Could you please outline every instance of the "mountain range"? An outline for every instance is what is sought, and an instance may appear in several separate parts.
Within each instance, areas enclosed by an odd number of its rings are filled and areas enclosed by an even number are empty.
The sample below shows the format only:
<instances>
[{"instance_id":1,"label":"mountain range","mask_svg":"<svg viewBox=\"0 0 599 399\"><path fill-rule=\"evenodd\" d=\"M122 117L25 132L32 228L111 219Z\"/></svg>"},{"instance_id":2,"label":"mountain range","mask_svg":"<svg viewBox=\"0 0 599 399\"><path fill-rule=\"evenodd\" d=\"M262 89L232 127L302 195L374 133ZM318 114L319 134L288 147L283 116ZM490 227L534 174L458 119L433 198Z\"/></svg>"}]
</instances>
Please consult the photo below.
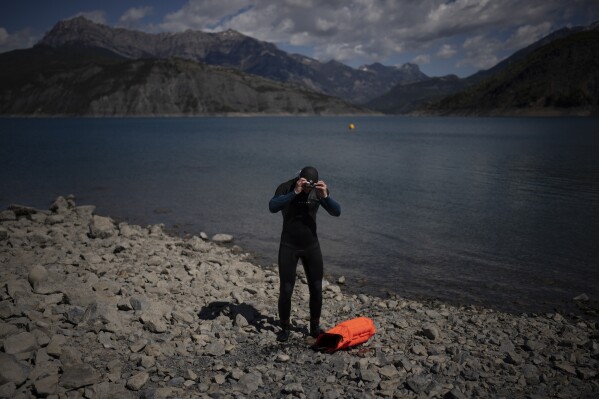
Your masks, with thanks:
<instances>
[{"instance_id":1,"label":"mountain range","mask_svg":"<svg viewBox=\"0 0 599 399\"><path fill-rule=\"evenodd\" d=\"M0 115L192 115L245 113L294 114L340 114L381 112L385 113L493 115L547 111L555 113L595 113L598 108L597 47L599 22L587 27L565 28L551 34L512 55L492 68L465 78L454 76L428 77L414 64L409 63L396 67L374 63L356 69L335 61L323 63L303 55L286 53L271 43L260 41L232 30L216 33L193 31L153 34L96 24L82 17L57 23L34 48L0 54Z\"/></svg>"},{"instance_id":2,"label":"mountain range","mask_svg":"<svg viewBox=\"0 0 599 399\"><path fill-rule=\"evenodd\" d=\"M289 54L277 48L274 44L257 40L232 30L216 33L189 30L179 33L152 34L107 26L94 23L81 16L73 19L59 22L45 36L38 45L56 48L71 46L95 47L105 49L128 59L146 59L150 58L163 59L175 57L192 60L208 64L229 67L277 81L298 84L328 95L338 97L355 104L363 103L381 95L396 85L420 81L428 78L417 65L408 63L398 67L387 67L380 64L374 64L355 69L335 61L323 63L311 58L297 54Z\"/></svg>"}]
</instances>

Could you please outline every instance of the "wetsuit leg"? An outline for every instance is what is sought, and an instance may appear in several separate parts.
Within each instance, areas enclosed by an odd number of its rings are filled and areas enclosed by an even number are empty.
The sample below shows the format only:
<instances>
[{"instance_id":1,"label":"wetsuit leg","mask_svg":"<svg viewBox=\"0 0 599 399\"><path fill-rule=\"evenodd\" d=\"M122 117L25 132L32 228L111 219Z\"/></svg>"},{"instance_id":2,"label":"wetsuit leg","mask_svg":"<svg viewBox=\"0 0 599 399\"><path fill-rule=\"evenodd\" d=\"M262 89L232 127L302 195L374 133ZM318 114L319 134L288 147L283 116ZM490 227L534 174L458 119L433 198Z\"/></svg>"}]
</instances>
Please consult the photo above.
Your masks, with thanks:
<instances>
[{"instance_id":1,"label":"wetsuit leg","mask_svg":"<svg viewBox=\"0 0 599 399\"><path fill-rule=\"evenodd\" d=\"M310 295L310 316L311 320L316 320L320 319L322 304L322 290L323 268L323 260L320 247L321 246L317 245L302 252L302 256L301 257L308 283Z\"/></svg>"},{"instance_id":2,"label":"wetsuit leg","mask_svg":"<svg viewBox=\"0 0 599 399\"><path fill-rule=\"evenodd\" d=\"M296 276L296 271L298 259L298 251L293 248L282 245L279 248L278 263L280 283L280 290L278 304L278 308L280 320L285 321L289 321L291 312L291 299L294 287Z\"/></svg>"}]
</instances>

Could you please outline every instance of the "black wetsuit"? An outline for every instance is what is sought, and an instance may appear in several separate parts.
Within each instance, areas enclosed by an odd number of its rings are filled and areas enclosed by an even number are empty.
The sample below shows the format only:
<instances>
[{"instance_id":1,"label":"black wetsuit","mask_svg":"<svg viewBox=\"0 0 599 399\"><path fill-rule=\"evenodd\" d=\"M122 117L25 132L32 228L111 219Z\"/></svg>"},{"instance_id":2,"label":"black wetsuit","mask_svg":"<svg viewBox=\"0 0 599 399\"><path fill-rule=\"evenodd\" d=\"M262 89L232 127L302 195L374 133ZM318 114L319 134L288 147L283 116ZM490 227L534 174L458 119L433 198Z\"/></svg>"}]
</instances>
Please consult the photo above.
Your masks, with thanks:
<instances>
[{"instance_id":1,"label":"black wetsuit","mask_svg":"<svg viewBox=\"0 0 599 399\"><path fill-rule=\"evenodd\" d=\"M322 303L322 293L323 261L316 230L316 213L321 205L330 214L334 216L340 216L340 205L329 196L325 199L317 197L315 189L309 195L302 191L295 195L296 178L283 183L278 187L273 198L269 201L269 208L272 213L282 211L283 217L283 226L278 259L280 283L280 292L278 306L280 320L289 320L291 311L291 298L295 284L297 261L301 259L307 278L310 294L310 313L312 321L320 318Z\"/></svg>"}]
</instances>

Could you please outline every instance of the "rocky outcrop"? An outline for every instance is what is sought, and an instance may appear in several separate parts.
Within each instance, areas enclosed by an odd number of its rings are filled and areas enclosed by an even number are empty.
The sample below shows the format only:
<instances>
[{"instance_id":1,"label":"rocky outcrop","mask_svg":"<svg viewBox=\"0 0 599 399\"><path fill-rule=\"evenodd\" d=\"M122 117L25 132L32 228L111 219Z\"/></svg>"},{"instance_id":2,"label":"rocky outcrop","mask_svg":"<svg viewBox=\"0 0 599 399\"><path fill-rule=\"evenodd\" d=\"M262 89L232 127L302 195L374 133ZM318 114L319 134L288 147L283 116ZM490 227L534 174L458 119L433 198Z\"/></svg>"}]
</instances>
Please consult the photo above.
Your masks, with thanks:
<instances>
[{"instance_id":1,"label":"rocky outcrop","mask_svg":"<svg viewBox=\"0 0 599 399\"><path fill-rule=\"evenodd\" d=\"M312 351L306 338L308 319L308 290L305 277L301 273L294 293L292 335L288 344L276 342L278 271L248 263L248 255L208 240L206 235L182 238L165 235L161 225L136 226L92 214L93 207L76 205L72 196L57 200L49 211L16 206L0 220L5 237L0 244L0 397L84 397L88 398L247 397L265 398L432 397L458 398L475 397L596 397L599 393L597 374L599 355L597 322L580 320L571 321L558 314L527 316L502 313L478 307L455 307L440 303L422 303L395 296L384 298L350 294L335 283L325 283L323 317L324 327L332 327L339 322L362 314L375 320L377 334L363 345L329 355ZM112 234L89 234L94 227L105 227Z\"/></svg>"}]
</instances>

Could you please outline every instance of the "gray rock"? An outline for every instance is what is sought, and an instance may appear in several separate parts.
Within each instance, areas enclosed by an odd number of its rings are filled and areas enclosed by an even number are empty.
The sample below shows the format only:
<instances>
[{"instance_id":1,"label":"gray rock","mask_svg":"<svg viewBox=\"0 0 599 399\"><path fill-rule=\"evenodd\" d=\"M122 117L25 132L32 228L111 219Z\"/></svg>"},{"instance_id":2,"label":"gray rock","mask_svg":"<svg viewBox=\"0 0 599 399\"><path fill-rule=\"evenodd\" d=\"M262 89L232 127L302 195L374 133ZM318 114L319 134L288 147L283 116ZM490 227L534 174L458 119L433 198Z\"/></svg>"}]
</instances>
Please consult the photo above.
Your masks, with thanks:
<instances>
[{"instance_id":1,"label":"gray rock","mask_svg":"<svg viewBox=\"0 0 599 399\"><path fill-rule=\"evenodd\" d=\"M127 380L126 387L131 390L135 391L139 391L147 382L149 379L149 374L146 372L141 372L134 375Z\"/></svg>"},{"instance_id":2,"label":"gray rock","mask_svg":"<svg viewBox=\"0 0 599 399\"><path fill-rule=\"evenodd\" d=\"M304 394L304 390L302 384L300 383L290 383L288 384L287 384L283 387L282 392L284 394L290 394L296 396L300 396L300 394Z\"/></svg>"},{"instance_id":3,"label":"gray rock","mask_svg":"<svg viewBox=\"0 0 599 399\"><path fill-rule=\"evenodd\" d=\"M0 318L3 319L7 319L12 316L14 315L14 306L12 306L12 301L7 300L5 301L0 302Z\"/></svg>"},{"instance_id":4,"label":"gray rock","mask_svg":"<svg viewBox=\"0 0 599 399\"><path fill-rule=\"evenodd\" d=\"M86 223L90 221L92 218L95 211L96 207L92 205L84 205L82 206L78 206L75 208L75 212L78 218Z\"/></svg>"},{"instance_id":5,"label":"gray rock","mask_svg":"<svg viewBox=\"0 0 599 399\"><path fill-rule=\"evenodd\" d=\"M162 333L166 332L168 328L166 323L163 319L161 315L150 313L144 313L140 318L146 329L154 333Z\"/></svg>"},{"instance_id":6,"label":"gray rock","mask_svg":"<svg viewBox=\"0 0 599 399\"><path fill-rule=\"evenodd\" d=\"M468 397L461 392L458 388L454 388L442 397L445 399L467 399Z\"/></svg>"},{"instance_id":7,"label":"gray rock","mask_svg":"<svg viewBox=\"0 0 599 399\"><path fill-rule=\"evenodd\" d=\"M204 348L204 353L208 355L217 357L222 356L226 353L224 345L221 342L217 341L213 341Z\"/></svg>"},{"instance_id":8,"label":"gray rock","mask_svg":"<svg viewBox=\"0 0 599 399\"><path fill-rule=\"evenodd\" d=\"M251 393L259 389L263 385L262 376L257 373L252 372L244 375L239 379L237 385L240 390L245 393Z\"/></svg>"},{"instance_id":9,"label":"gray rock","mask_svg":"<svg viewBox=\"0 0 599 399\"><path fill-rule=\"evenodd\" d=\"M82 354L80 350L75 347L69 346L64 346L61 351L59 358L63 366L71 366L75 367L82 364Z\"/></svg>"},{"instance_id":10,"label":"gray rock","mask_svg":"<svg viewBox=\"0 0 599 399\"><path fill-rule=\"evenodd\" d=\"M373 370L369 369L365 369L367 370L361 370L360 373L360 377L362 381L374 383L378 384L379 381L380 383L380 378L377 372Z\"/></svg>"},{"instance_id":11,"label":"gray rock","mask_svg":"<svg viewBox=\"0 0 599 399\"><path fill-rule=\"evenodd\" d=\"M105 239L111 237L116 234L115 227L113 221L109 218L101 216L94 215L89 225L89 234L90 238Z\"/></svg>"},{"instance_id":12,"label":"gray rock","mask_svg":"<svg viewBox=\"0 0 599 399\"><path fill-rule=\"evenodd\" d=\"M27 332L23 332L9 337L4 341L4 351L8 354L16 354L24 352L29 352L37 349L37 341L35 337L32 333Z\"/></svg>"},{"instance_id":13,"label":"gray rock","mask_svg":"<svg viewBox=\"0 0 599 399\"><path fill-rule=\"evenodd\" d=\"M2 227L0 227L0 241L8 240L9 236L8 230Z\"/></svg>"},{"instance_id":14,"label":"gray rock","mask_svg":"<svg viewBox=\"0 0 599 399\"><path fill-rule=\"evenodd\" d=\"M8 210L13 211L17 218L20 217L29 217L35 214L39 211L38 210L34 208L16 204L11 204L13 205L9 205Z\"/></svg>"},{"instance_id":15,"label":"gray rock","mask_svg":"<svg viewBox=\"0 0 599 399\"><path fill-rule=\"evenodd\" d=\"M508 351L504 360L505 362L510 364L517 365L521 364L523 361L522 357L513 351Z\"/></svg>"},{"instance_id":16,"label":"gray rock","mask_svg":"<svg viewBox=\"0 0 599 399\"><path fill-rule=\"evenodd\" d=\"M156 359L152 356L150 356L142 355L139 361L139 364L146 369L153 367L156 363Z\"/></svg>"},{"instance_id":17,"label":"gray rock","mask_svg":"<svg viewBox=\"0 0 599 399\"><path fill-rule=\"evenodd\" d=\"M35 265L29 272L28 276L28 280L35 292L39 288L40 285L46 282L48 278L48 273L45 267L39 265Z\"/></svg>"},{"instance_id":18,"label":"gray rock","mask_svg":"<svg viewBox=\"0 0 599 399\"><path fill-rule=\"evenodd\" d=\"M221 234L216 234L212 237L212 241L216 243L227 243L232 242L234 238L233 236L228 234L224 234L220 233Z\"/></svg>"},{"instance_id":19,"label":"gray rock","mask_svg":"<svg viewBox=\"0 0 599 399\"><path fill-rule=\"evenodd\" d=\"M419 394L424 392L430 383L430 379L425 376L421 375L416 375L407 379L406 382L407 387L416 393Z\"/></svg>"},{"instance_id":20,"label":"gray rock","mask_svg":"<svg viewBox=\"0 0 599 399\"><path fill-rule=\"evenodd\" d=\"M32 292L31 287L28 281L21 279L14 279L16 280L11 280L6 283L7 291L9 295L12 299L17 299L18 296L28 296Z\"/></svg>"},{"instance_id":21,"label":"gray rock","mask_svg":"<svg viewBox=\"0 0 599 399\"><path fill-rule=\"evenodd\" d=\"M583 293L573 298L574 301L584 302L588 302L590 300L587 294Z\"/></svg>"},{"instance_id":22,"label":"gray rock","mask_svg":"<svg viewBox=\"0 0 599 399\"><path fill-rule=\"evenodd\" d=\"M242 328L248 326L249 324L246 318L241 314L237 314L235 318L235 325Z\"/></svg>"},{"instance_id":23,"label":"gray rock","mask_svg":"<svg viewBox=\"0 0 599 399\"><path fill-rule=\"evenodd\" d=\"M18 386L22 384L28 377L28 372L11 356L5 353L0 352L0 385L8 383L13 383Z\"/></svg>"},{"instance_id":24,"label":"gray rock","mask_svg":"<svg viewBox=\"0 0 599 399\"><path fill-rule=\"evenodd\" d=\"M34 387L35 391L38 397L45 397L49 395L53 395L56 391L58 387L60 376L58 375L52 375L40 379L34 382Z\"/></svg>"},{"instance_id":25,"label":"gray rock","mask_svg":"<svg viewBox=\"0 0 599 399\"><path fill-rule=\"evenodd\" d=\"M17 386L14 382L7 382L9 383L1 384L0 387L0 398L13 398L16 390Z\"/></svg>"},{"instance_id":26,"label":"gray rock","mask_svg":"<svg viewBox=\"0 0 599 399\"><path fill-rule=\"evenodd\" d=\"M435 340L439 338L439 332L437 328L433 325L428 325L424 326L421 332L424 336L431 340Z\"/></svg>"},{"instance_id":27,"label":"gray rock","mask_svg":"<svg viewBox=\"0 0 599 399\"><path fill-rule=\"evenodd\" d=\"M67 320L68 321L74 325L81 323L83 320L85 315L86 309L83 308L78 306L71 306L66 309L65 315Z\"/></svg>"},{"instance_id":28,"label":"gray rock","mask_svg":"<svg viewBox=\"0 0 599 399\"><path fill-rule=\"evenodd\" d=\"M384 378L391 379L396 377L400 374L399 373L395 366L394 366L390 364L385 366L384 366L379 369L379 373L380 375L386 377Z\"/></svg>"},{"instance_id":29,"label":"gray rock","mask_svg":"<svg viewBox=\"0 0 599 399\"><path fill-rule=\"evenodd\" d=\"M5 211L0 211L0 222L9 221L13 221L17 220L17 217L14 211L10 210L3 210Z\"/></svg>"},{"instance_id":30,"label":"gray rock","mask_svg":"<svg viewBox=\"0 0 599 399\"><path fill-rule=\"evenodd\" d=\"M530 364L526 364L522 366L522 373L526 380L528 384L534 385L539 383L540 374L538 368L535 366Z\"/></svg>"},{"instance_id":31,"label":"gray rock","mask_svg":"<svg viewBox=\"0 0 599 399\"><path fill-rule=\"evenodd\" d=\"M56 199L53 203L50 208L50 210L56 213L63 213L68 211L70 207L69 203L64 197L60 196L56 198Z\"/></svg>"},{"instance_id":32,"label":"gray rock","mask_svg":"<svg viewBox=\"0 0 599 399\"><path fill-rule=\"evenodd\" d=\"M64 216L62 215L51 215L46 218L45 223L46 225L50 225L51 226L60 224L64 222Z\"/></svg>"},{"instance_id":33,"label":"gray rock","mask_svg":"<svg viewBox=\"0 0 599 399\"><path fill-rule=\"evenodd\" d=\"M65 366L63 369L63 373L61 376L59 385L67 390L76 389L100 382L101 375L89 364L81 364L83 365L71 366Z\"/></svg>"},{"instance_id":34,"label":"gray rock","mask_svg":"<svg viewBox=\"0 0 599 399\"><path fill-rule=\"evenodd\" d=\"M140 339L130 345L130 349L132 353L136 353L139 352L146 347L146 345L150 342L146 339Z\"/></svg>"},{"instance_id":35,"label":"gray rock","mask_svg":"<svg viewBox=\"0 0 599 399\"><path fill-rule=\"evenodd\" d=\"M147 300L144 298L137 296L133 297L131 297L129 301L133 310L138 311L143 311L147 310L148 306Z\"/></svg>"},{"instance_id":36,"label":"gray rock","mask_svg":"<svg viewBox=\"0 0 599 399\"><path fill-rule=\"evenodd\" d=\"M555 365L556 368L567 373L571 375L576 375L576 369L571 363L565 362L557 362Z\"/></svg>"},{"instance_id":37,"label":"gray rock","mask_svg":"<svg viewBox=\"0 0 599 399\"><path fill-rule=\"evenodd\" d=\"M63 346L65 345L67 341L67 337L66 337L62 335L55 335L51 338L50 342L46 348L48 355L58 357L61 355Z\"/></svg>"}]
</instances>

